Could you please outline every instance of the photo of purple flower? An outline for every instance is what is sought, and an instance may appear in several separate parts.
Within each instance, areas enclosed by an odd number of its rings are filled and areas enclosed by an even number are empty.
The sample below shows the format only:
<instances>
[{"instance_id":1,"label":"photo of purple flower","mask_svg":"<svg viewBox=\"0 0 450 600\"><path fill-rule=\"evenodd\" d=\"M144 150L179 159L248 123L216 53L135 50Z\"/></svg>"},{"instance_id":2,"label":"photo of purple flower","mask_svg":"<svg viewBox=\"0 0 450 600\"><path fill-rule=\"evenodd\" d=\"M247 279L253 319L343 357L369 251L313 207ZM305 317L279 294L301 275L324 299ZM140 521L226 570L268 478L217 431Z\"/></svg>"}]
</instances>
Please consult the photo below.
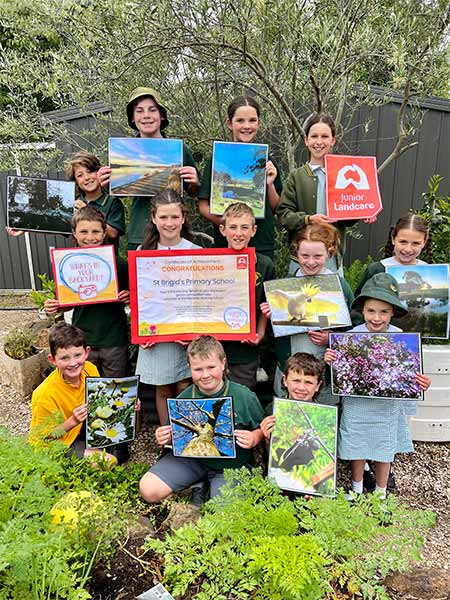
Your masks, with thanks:
<instances>
[{"instance_id":1,"label":"photo of purple flower","mask_svg":"<svg viewBox=\"0 0 450 600\"><path fill-rule=\"evenodd\" d=\"M336 359L331 365L332 379L332 393L336 395L370 397L392 399L400 399L423 400L422 390L415 380L415 375L422 372L420 333L332 333L330 337L330 346L336 353Z\"/></svg>"}]
</instances>

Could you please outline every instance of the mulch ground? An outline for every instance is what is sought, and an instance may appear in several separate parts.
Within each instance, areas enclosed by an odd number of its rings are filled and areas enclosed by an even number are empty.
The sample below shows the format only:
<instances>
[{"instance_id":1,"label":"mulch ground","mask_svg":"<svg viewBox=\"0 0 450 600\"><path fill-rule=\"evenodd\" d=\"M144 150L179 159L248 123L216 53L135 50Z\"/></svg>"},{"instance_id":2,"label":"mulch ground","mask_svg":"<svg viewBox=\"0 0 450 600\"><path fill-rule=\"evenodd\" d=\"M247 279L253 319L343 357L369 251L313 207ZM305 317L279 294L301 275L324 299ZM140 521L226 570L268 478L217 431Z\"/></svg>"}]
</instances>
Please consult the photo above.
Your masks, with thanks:
<instances>
[{"instance_id":1,"label":"mulch ground","mask_svg":"<svg viewBox=\"0 0 450 600\"><path fill-rule=\"evenodd\" d=\"M432 509L437 515L436 527L430 530L426 537L422 563L407 575L394 575L387 580L390 598L394 600L450 600L450 443L423 443L415 442L415 453L397 456L394 465L396 484L395 494L400 501L413 508ZM158 572L149 573L144 570L145 563L139 556L139 549L145 536L152 528L145 530L145 523L142 529L132 532L115 557L108 565L100 563L95 570L91 591L95 600L131 600L158 582ZM27 435L31 414L29 397L23 397L4 381L4 374L0 373L2 392L0 396L0 425L6 426L14 435ZM159 453L153 434L154 428L144 422L143 428L131 448L131 461L153 463ZM13 326L30 323L37 320L37 313L33 311L2 310L2 303L0 300L0 340ZM344 484L348 481L348 466L342 465L339 471L339 483ZM9 298L9 303L14 302L15 298Z\"/></svg>"}]
</instances>

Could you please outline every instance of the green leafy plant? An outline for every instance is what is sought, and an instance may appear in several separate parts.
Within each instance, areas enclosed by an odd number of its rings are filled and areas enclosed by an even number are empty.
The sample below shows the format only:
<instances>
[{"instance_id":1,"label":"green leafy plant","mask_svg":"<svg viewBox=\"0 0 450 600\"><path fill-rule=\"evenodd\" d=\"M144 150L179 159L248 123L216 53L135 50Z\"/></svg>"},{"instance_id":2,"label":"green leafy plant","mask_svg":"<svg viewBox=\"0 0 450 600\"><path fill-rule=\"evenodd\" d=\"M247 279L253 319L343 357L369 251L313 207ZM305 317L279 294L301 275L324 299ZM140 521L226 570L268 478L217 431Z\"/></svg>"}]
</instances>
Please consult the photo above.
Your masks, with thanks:
<instances>
[{"instance_id":1,"label":"green leafy plant","mask_svg":"<svg viewBox=\"0 0 450 600\"><path fill-rule=\"evenodd\" d=\"M422 532L434 522L434 513L409 510L398 505L393 497L384 502L374 494L349 504L341 491L336 499L314 498L308 501L301 497L292 503L271 480L264 479L258 471L241 470L226 473L227 484L220 496L205 505L203 517L195 524L186 525L164 540L149 539L144 543L147 550L163 556L165 565L163 579L173 595L200 600L256 599L265 600L317 600L328 597L360 597L375 600L388 599L381 582L391 569L405 571L418 556L423 543Z\"/></svg>"},{"instance_id":2,"label":"green leafy plant","mask_svg":"<svg viewBox=\"0 0 450 600\"><path fill-rule=\"evenodd\" d=\"M37 276L41 283L42 290L33 290L29 293L32 300L39 310L44 308L44 304L47 299L56 299L56 293L55 284L53 280L49 279L46 274L38 274Z\"/></svg>"},{"instance_id":3,"label":"green leafy plant","mask_svg":"<svg viewBox=\"0 0 450 600\"><path fill-rule=\"evenodd\" d=\"M431 263L450 263L450 196L446 197L440 194L440 187L445 178L437 174L430 177L428 184L428 190L422 194L424 201L423 208L418 213L429 223L431 234L431 239L430 243L424 252L424 260Z\"/></svg>"},{"instance_id":4,"label":"green leafy plant","mask_svg":"<svg viewBox=\"0 0 450 600\"><path fill-rule=\"evenodd\" d=\"M34 344L37 342L36 335L29 327L16 327L9 332L3 339L5 353L11 358L19 360L27 358L37 353Z\"/></svg>"},{"instance_id":5,"label":"green leafy plant","mask_svg":"<svg viewBox=\"0 0 450 600\"><path fill-rule=\"evenodd\" d=\"M358 259L352 262L349 267L344 267L344 277L347 282L354 293L361 280L363 275L367 268L373 261L372 256L371 258L370 254L364 262Z\"/></svg>"}]
</instances>

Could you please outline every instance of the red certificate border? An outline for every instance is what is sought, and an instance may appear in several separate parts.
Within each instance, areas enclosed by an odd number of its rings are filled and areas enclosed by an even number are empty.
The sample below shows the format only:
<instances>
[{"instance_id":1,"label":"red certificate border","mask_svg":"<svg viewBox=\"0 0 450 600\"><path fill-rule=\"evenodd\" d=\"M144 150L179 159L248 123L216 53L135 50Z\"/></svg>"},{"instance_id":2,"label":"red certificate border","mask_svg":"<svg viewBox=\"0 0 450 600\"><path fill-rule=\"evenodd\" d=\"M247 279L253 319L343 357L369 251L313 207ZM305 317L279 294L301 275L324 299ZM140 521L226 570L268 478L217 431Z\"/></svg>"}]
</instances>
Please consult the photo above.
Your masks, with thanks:
<instances>
[{"instance_id":1,"label":"red certificate border","mask_svg":"<svg viewBox=\"0 0 450 600\"><path fill-rule=\"evenodd\" d=\"M104 245L100 246L87 246L71 248L50 248L50 254L55 285L56 299L61 307L77 306L81 306L95 304L100 304L110 302L119 302L118 297L119 291L117 270L114 246L112 245ZM83 252L86 250L98 249L101 248L110 248L112 263L114 269L115 279L115 288L116 298L111 299L82 301L70 303L61 303L59 298L58 283L56 263L54 253L58 251L63 251L68 254L71 253Z\"/></svg>"},{"instance_id":2,"label":"red certificate border","mask_svg":"<svg viewBox=\"0 0 450 600\"><path fill-rule=\"evenodd\" d=\"M139 257L186 256L245 255L249 256L248 267L250 318L250 333L240 333L232 334L216 333L212 331L207 333L221 340L239 340L248 339L256 342L255 281L256 258L255 248L247 248L241 251L236 251L229 249L156 250L129 251L128 255L130 286L131 334L131 342L135 344L150 342L190 341L207 332L198 332L164 335L155 335L143 336L139 335L138 316L137 281L136 259Z\"/></svg>"},{"instance_id":3,"label":"red certificate border","mask_svg":"<svg viewBox=\"0 0 450 600\"><path fill-rule=\"evenodd\" d=\"M347 212L342 215L338 214L329 208L330 200L328 189L328 185L326 185L326 215L336 221L356 221L375 217L383 211L383 205L380 191L378 178L376 158L375 156L349 155L343 155L339 154L337 155L325 155L325 173L327 168L327 162L335 157L353 159L361 159L359 158L369 159L373 162L375 175L376 191L378 195L379 206L375 213L368 214L361 212L361 214L356 215L352 215ZM327 172L326 174L326 180L328 179Z\"/></svg>"}]
</instances>

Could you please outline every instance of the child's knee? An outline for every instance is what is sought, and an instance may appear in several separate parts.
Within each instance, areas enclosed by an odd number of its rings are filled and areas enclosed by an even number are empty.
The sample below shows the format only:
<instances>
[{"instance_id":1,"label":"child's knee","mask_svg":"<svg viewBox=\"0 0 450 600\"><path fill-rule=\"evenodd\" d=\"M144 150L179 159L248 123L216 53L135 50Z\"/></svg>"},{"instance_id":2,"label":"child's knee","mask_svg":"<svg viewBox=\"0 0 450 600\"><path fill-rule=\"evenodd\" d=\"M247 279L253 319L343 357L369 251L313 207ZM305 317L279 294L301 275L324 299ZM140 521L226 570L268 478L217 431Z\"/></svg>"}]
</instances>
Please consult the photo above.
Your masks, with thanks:
<instances>
[{"instance_id":1,"label":"child's knee","mask_svg":"<svg viewBox=\"0 0 450 600\"><path fill-rule=\"evenodd\" d=\"M149 503L158 503L165 499L172 493L172 489L154 474L147 472L140 480L139 488L142 498Z\"/></svg>"}]
</instances>

